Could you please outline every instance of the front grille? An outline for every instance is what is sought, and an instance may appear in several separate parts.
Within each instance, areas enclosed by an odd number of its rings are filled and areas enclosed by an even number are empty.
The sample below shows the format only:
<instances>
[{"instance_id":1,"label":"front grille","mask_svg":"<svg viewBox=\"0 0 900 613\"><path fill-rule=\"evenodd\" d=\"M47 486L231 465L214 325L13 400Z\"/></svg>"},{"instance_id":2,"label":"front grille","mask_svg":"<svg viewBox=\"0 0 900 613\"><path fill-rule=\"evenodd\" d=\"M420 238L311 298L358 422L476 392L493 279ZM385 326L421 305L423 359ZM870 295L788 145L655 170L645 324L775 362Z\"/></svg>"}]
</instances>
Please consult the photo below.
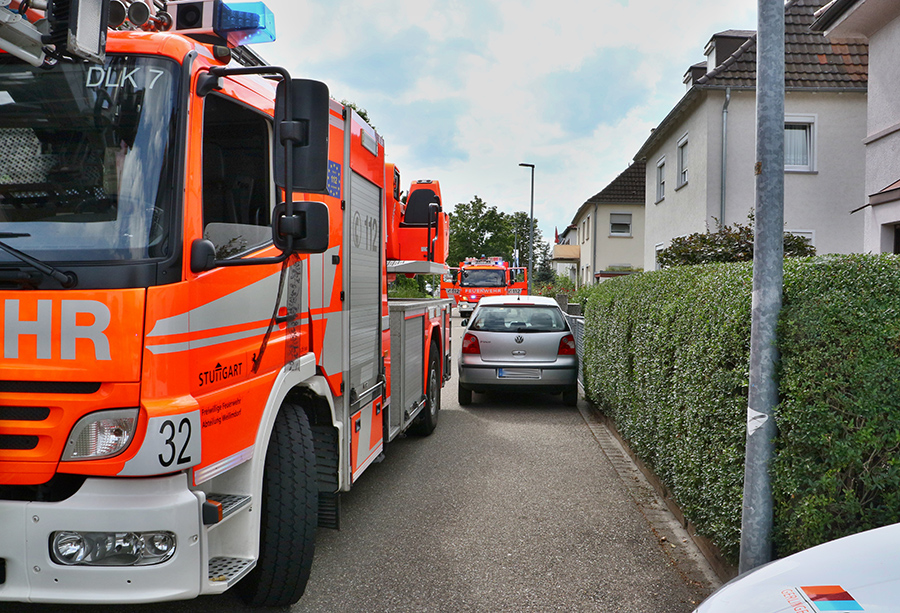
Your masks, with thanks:
<instances>
[{"instance_id":1,"label":"front grille","mask_svg":"<svg viewBox=\"0 0 900 613\"><path fill-rule=\"evenodd\" d=\"M7 406L0 406L0 421L42 421L48 418L51 410L47 407L29 407Z\"/></svg>"},{"instance_id":2,"label":"front grille","mask_svg":"<svg viewBox=\"0 0 900 613\"><path fill-rule=\"evenodd\" d=\"M101 386L100 382L71 382L25 381L0 381L0 393L43 394L92 394L98 392Z\"/></svg>"},{"instance_id":3,"label":"front grille","mask_svg":"<svg viewBox=\"0 0 900 613\"><path fill-rule=\"evenodd\" d=\"M38 436L28 435L0 435L0 450L30 450L37 447L39 440Z\"/></svg>"}]
</instances>

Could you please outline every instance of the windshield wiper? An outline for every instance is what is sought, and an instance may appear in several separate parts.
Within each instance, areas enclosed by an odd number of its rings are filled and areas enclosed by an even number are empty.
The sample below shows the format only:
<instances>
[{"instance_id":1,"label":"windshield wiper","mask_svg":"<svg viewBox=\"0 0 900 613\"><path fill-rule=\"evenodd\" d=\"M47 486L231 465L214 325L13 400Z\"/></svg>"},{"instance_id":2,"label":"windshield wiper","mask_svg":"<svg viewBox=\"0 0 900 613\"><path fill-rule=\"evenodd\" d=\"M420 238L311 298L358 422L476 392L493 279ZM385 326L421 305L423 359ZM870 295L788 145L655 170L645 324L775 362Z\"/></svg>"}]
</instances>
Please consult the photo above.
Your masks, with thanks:
<instances>
[{"instance_id":1,"label":"windshield wiper","mask_svg":"<svg viewBox=\"0 0 900 613\"><path fill-rule=\"evenodd\" d=\"M8 245L0 240L0 249L28 264L42 273L51 277L59 282L65 289L74 288L77 284L77 276L71 272L63 272L51 266ZM25 233L18 233L0 232L0 239L27 237L32 235Z\"/></svg>"}]
</instances>

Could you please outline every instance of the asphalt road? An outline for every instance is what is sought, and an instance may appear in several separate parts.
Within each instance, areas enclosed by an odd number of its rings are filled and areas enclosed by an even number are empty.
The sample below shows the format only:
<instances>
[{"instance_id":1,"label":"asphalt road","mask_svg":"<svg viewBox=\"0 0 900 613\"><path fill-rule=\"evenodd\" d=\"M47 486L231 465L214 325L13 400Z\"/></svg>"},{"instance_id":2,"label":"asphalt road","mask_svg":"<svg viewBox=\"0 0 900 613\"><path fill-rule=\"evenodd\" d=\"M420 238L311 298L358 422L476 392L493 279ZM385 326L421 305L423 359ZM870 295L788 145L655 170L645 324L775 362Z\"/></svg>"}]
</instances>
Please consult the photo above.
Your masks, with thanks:
<instances>
[{"instance_id":1,"label":"asphalt road","mask_svg":"<svg viewBox=\"0 0 900 613\"><path fill-rule=\"evenodd\" d=\"M311 579L303 599L290 610L294 613L315 612L573 611L690 613L716 583L679 527L668 516L640 476L582 400L579 408L563 407L560 396L522 395L489 396L476 394L474 404L463 409L457 405L455 375L443 390L443 404L437 429L429 438L400 438L386 447L386 460L371 467L343 500L342 530L319 530ZM182 611L220 613L248 610L231 594L192 601L127 607L134 612ZM31 607L6 603L3 611L121 611L122 607ZM460 346L457 326L454 351Z\"/></svg>"}]
</instances>

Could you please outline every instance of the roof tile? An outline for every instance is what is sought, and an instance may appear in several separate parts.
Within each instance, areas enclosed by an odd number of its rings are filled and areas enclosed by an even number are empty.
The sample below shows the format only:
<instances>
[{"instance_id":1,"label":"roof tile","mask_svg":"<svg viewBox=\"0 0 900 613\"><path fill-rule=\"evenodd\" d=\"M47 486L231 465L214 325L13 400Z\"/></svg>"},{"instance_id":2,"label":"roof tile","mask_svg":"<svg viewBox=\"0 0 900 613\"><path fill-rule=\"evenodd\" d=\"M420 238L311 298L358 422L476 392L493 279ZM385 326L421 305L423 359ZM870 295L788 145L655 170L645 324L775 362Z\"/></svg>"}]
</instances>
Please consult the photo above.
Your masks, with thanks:
<instances>
[{"instance_id":1,"label":"roof tile","mask_svg":"<svg viewBox=\"0 0 900 613\"><path fill-rule=\"evenodd\" d=\"M822 34L811 32L809 28L814 18L814 12L826 4L828 0L789 0L785 6L785 85L791 89L847 88L856 90L865 89L867 82L868 60L868 46L859 40L828 41ZM723 64L712 71L699 85L717 87L727 86L753 88L756 83L756 41L743 50L739 50Z\"/></svg>"}]
</instances>

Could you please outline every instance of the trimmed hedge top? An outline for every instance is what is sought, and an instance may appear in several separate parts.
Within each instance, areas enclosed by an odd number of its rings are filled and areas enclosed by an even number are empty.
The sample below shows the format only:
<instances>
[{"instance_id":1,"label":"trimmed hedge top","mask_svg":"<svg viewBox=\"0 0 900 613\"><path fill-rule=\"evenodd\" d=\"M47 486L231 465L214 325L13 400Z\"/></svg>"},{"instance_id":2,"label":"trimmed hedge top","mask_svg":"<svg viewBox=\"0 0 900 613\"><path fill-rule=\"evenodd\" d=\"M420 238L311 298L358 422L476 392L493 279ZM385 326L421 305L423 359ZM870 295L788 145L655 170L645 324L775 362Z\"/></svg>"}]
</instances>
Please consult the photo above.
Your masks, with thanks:
<instances>
[{"instance_id":1,"label":"trimmed hedge top","mask_svg":"<svg viewBox=\"0 0 900 613\"><path fill-rule=\"evenodd\" d=\"M587 297L584 365L586 394L616 421L617 428L672 492L687 517L733 561L739 549L749 366L752 269L749 263L680 267L611 280L594 287ZM779 556L861 530L900 521L900 279L900 260L895 256L852 255L786 260L783 308L779 324L780 404L775 413L779 431L773 470L776 517L775 547Z\"/></svg>"}]
</instances>

